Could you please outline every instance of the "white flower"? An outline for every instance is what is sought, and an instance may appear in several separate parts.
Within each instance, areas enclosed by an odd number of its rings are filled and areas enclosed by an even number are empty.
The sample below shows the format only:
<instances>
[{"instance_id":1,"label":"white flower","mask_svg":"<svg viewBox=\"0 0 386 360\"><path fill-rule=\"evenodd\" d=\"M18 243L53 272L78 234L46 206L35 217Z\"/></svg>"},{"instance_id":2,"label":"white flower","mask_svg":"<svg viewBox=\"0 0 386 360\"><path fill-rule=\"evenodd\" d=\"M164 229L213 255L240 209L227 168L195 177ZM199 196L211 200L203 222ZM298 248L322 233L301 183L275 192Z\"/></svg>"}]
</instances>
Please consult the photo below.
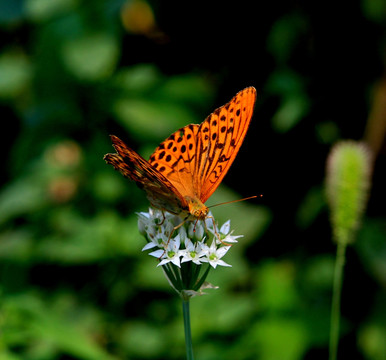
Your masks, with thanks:
<instances>
[{"instance_id":1,"label":"white flower","mask_svg":"<svg viewBox=\"0 0 386 360\"><path fill-rule=\"evenodd\" d=\"M239 242L235 239L237 239L244 236L242 235L234 236L232 235L233 231L230 231L230 220L229 220L225 222L220 229L220 233L223 243L236 243Z\"/></svg>"},{"instance_id":2,"label":"white flower","mask_svg":"<svg viewBox=\"0 0 386 360\"><path fill-rule=\"evenodd\" d=\"M227 253L227 252L230 248L230 246L224 246L217 248L216 243L216 241L212 241L212 243L210 247L206 245L204 245L204 249L203 250L206 256L199 259L203 262L209 262L210 265L215 269L217 265L224 266L232 266L220 259Z\"/></svg>"},{"instance_id":3,"label":"white flower","mask_svg":"<svg viewBox=\"0 0 386 360\"><path fill-rule=\"evenodd\" d=\"M193 243L189 238L186 238L185 243L185 249L181 251L183 257L182 258L181 263L191 261L198 265L202 264L201 263L200 258L206 254L203 252L203 242L198 242L194 244Z\"/></svg>"},{"instance_id":4,"label":"white flower","mask_svg":"<svg viewBox=\"0 0 386 360\"><path fill-rule=\"evenodd\" d=\"M170 262L179 267L183 263L191 261L196 265L200 265L205 262L210 264L214 269L217 265L224 266L231 266L221 259L231 247L226 244L234 243L243 235L233 236L230 227L230 220L227 221L219 228L210 212L205 220L188 221L182 225L183 220L177 216L157 209L150 208L148 213L142 212L138 214L138 226L140 231L148 240L147 244L143 247L142 251L154 249L149 255L156 257L161 260L157 266L166 264ZM206 243L212 241L210 247Z\"/></svg>"},{"instance_id":5,"label":"white flower","mask_svg":"<svg viewBox=\"0 0 386 360\"><path fill-rule=\"evenodd\" d=\"M168 238L163 232L159 231L158 233L153 233L155 234L150 237L150 241L142 248L142 252L143 251L156 247L163 248L163 250L166 243L167 245Z\"/></svg>"},{"instance_id":6,"label":"white flower","mask_svg":"<svg viewBox=\"0 0 386 360\"><path fill-rule=\"evenodd\" d=\"M170 284L183 299L203 294L203 289L207 286L206 278L211 268L219 266L232 266L221 259L231 247L228 243L235 243L240 236L234 236L230 226L230 219L220 227L210 212L205 220L199 220L187 221L168 212L150 208L148 213L142 212L138 214L138 225L140 233L145 236L147 243L142 250L151 250L150 255L158 259L158 266L162 267L164 273ZM200 266L208 263L204 271L200 271Z\"/></svg>"},{"instance_id":7,"label":"white flower","mask_svg":"<svg viewBox=\"0 0 386 360\"><path fill-rule=\"evenodd\" d=\"M217 235L213 226L213 224L211 228L208 227L209 231L216 235L217 239L217 244L224 244L235 243L239 242L235 239L237 239L244 236L242 235L234 236L232 235L233 231L230 231L230 220L227 220L221 227ZM221 241L219 239L220 237Z\"/></svg>"},{"instance_id":8,"label":"white flower","mask_svg":"<svg viewBox=\"0 0 386 360\"><path fill-rule=\"evenodd\" d=\"M165 249L160 249L150 253L149 255L162 259L158 266L166 264L171 261L174 265L180 267L180 263L181 251L179 250L180 244L180 235L178 234L174 239L170 239Z\"/></svg>"}]
</instances>

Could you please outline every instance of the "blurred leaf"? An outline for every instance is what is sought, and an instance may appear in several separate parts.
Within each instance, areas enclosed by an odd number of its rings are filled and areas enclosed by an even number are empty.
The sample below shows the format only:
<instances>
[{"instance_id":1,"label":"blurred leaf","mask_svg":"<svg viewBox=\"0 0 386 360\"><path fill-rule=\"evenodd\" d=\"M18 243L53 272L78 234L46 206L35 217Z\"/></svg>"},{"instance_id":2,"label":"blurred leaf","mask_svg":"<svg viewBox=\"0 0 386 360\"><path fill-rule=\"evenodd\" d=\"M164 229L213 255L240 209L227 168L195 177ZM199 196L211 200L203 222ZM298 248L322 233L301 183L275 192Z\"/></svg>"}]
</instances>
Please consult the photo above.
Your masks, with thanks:
<instances>
[{"instance_id":1,"label":"blurred leaf","mask_svg":"<svg viewBox=\"0 0 386 360\"><path fill-rule=\"evenodd\" d=\"M274 360L278 359L283 360L296 360L301 359L305 352L307 347L307 332L301 322L295 318L294 319L276 318L272 317L272 318L263 319L255 323L254 328L247 332L247 336L254 339L254 345L259 359L264 360Z\"/></svg>"},{"instance_id":2,"label":"blurred leaf","mask_svg":"<svg viewBox=\"0 0 386 360\"><path fill-rule=\"evenodd\" d=\"M324 191L324 188L320 187L312 187L307 193L301 203L296 214L296 223L300 229L304 229L308 228L315 220L322 210L326 203Z\"/></svg>"},{"instance_id":3,"label":"blurred leaf","mask_svg":"<svg viewBox=\"0 0 386 360\"><path fill-rule=\"evenodd\" d=\"M301 121L308 112L309 108L308 100L301 95L293 95L291 96L285 97L282 101L278 110L275 114L272 119L272 126L277 132L284 133L288 131L294 127L297 123Z\"/></svg>"},{"instance_id":4,"label":"blurred leaf","mask_svg":"<svg viewBox=\"0 0 386 360\"><path fill-rule=\"evenodd\" d=\"M17 356L19 355L12 354L5 349L0 349L0 355L2 360L21 360L21 357Z\"/></svg>"},{"instance_id":5,"label":"blurred leaf","mask_svg":"<svg viewBox=\"0 0 386 360\"><path fill-rule=\"evenodd\" d=\"M196 119L186 107L174 103L158 102L142 99L132 99L126 98L124 99L118 99L113 106L113 110L121 123L129 132L134 137L152 139L161 142L173 132L181 127L190 123L194 123Z\"/></svg>"},{"instance_id":6,"label":"blurred leaf","mask_svg":"<svg viewBox=\"0 0 386 360\"><path fill-rule=\"evenodd\" d=\"M215 290L207 290L207 295L198 298L192 303L191 308L192 314L197 314L192 320L192 332L200 336L213 332L220 334L229 334L239 330L243 330L243 326L250 318L255 306L250 296L246 294L237 294L226 292L222 289ZM220 271L225 271L222 267ZM220 296L221 301L218 300Z\"/></svg>"},{"instance_id":7,"label":"blurred leaf","mask_svg":"<svg viewBox=\"0 0 386 360\"><path fill-rule=\"evenodd\" d=\"M38 182L38 179L24 178L10 184L0 192L0 224L3 224L13 218L33 212L41 208L47 204L47 195L42 184Z\"/></svg>"},{"instance_id":8,"label":"blurred leaf","mask_svg":"<svg viewBox=\"0 0 386 360\"><path fill-rule=\"evenodd\" d=\"M300 75L289 69L281 69L277 70L271 74L267 81L266 90L271 93L276 95L280 95L289 96L294 94L298 94L303 92L304 84L304 79Z\"/></svg>"},{"instance_id":9,"label":"blurred leaf","mask_svg":"<svg viewBox=\"0 0 386 360\"><path fill-rule=\"evenodd\" d=\"M381 24L385 22L386 16L386 5L384 1L382 0L361 0L361 6L366 17L370 20L375 21Z\"/></svg>"},{"instance_id":10,"label":"blurred leaf","mask_svg":"<svg viewBox=\"0 0 386 360\"><path fill-rule=\"evenodd\" d=\"M118 60L119 52L119 47L115 38L105 33L92 33L71 39L66 40L62 48L62 52L63 60L69 71L78 78L85 80L101 80L110 76L114 70Z\"/></svg>"},{"instance_id":11,"label":"blurred leaf","mask_svg":"<svg viewBox=\"0 0 386 360\"><path fill-rule=\"evenodd\" d=\"M155 258L150 256L145 252L137 252L141 260L135 270L134 277L134 283L139 287L143 289L150 289L166 291L166 292L171 293L173 292L165 277L161 268L157 266L158 264ZM141 250L146 243L145 239L140 237L137 244Z\"/></svg>"},{"instance_id":12,"label":"blurred leaf","mask_svg":"<svg viewBox=\"0 0 386 360\"><path fill-rule=\"evenodd\" d=\"M382 286L386 286L386 241L385 243L386 235L386 227L384 219L365 219L361 229L358 234L357 240L355 243L355 247L357 248L358 254L361 258L369 272L371 272L374 277Z\"/></svg>"},{"instance_id":13,"label":"blurred leaf","mask_svg":"<svg viewBox=\"0 0 386 360\"><path fill-rule=\"evenodd\" d=\"M22 19L23 14L23 5L24 0L16 0L10 1L6 0L2 0L1 2L0 0L0 24L5 24L15 22Z\"/></svg>"},{"instance_id":14,"label":"blurred leaf","mask_svg":"<svg viewBox=\"0 0 386 360\"><path fill-rule=\"evenodd\" d=\"M128 255L138 252L141 246L134 240L140 237L137 227L137 219L135 215L128 219L121 219L116 213L108 212L99 213L95 218L84 218L71 211L63 210L55 214L54 225L57 228L55 234L44 239L37 248L37 255L42 259L63 263L83 263L99 261L105 258Z\"/></svg>"},{"instance_id":15,"label":"blurred leaf","mask_svg":"<svg viewBox=\"0 0 386 360\"><path fill-rule=\"evenodd\" d=\"M30 260L34 255L32 250L33 244L33 237L29 230L23 229L19 229L17 230L11 230L0 233L0 259L6 259L14 261L13 262Z\"/></svg>"},{"instance_id":16,"label":"blurred leaf","mask_svg":"<svg viewBox=\"0 0 386 360\"><path fill-rule=\"evenodd\" d=\"M214 90L206 79L195 74L187 74L175 76L168 79L168 81L163 83L156 91L158 95L166 100L170 99L181 104L191 105L205 105L213 103L214 97ZM196 119L196 122L200 122L205 119Z\"/></svg>"},{"instance_id":17,"label":"blurred leaf","mask_svg":"<svg viewBox=\"0 0 386 360\"><path fill-rule=\"evenodd\" d=\"M336 123L331 121L327 121L325 122L319 123L315 125L316 136L321 143L326 144L331 144L339 140L340 135L340 131Z\"/></svg>"},{"instance_id":18,"label":"blurred leaf","mask_svg":"<svg viewBox=\"0 0 386 360\"><path fill-rule=\"evenodd\" d=\"M214 207L211 210L216 220L221 224L230 219L232 227L237 235L244 235L244 238L239 239L241 243L240 246L242 247L260 237L268 227L273 218L269 208L259 205L260 199L251 199L251 200L230 204L226 204ZM214 194L210 198L208 202L208 206L239 199L242 197L222 183Z\"/></svg>"},{"instance_id":19,"label":"blurred leaf","mask_svg":"<svg viewBox=\"0 0 386 360\"><path fill-rule=\"evenodd\" d=\"M32 73L32 69L30 64L28 60L24 54L12 51L8 51L0 55L0 97L9 98L15 97L21 93L29 84Z\"/></svg>"},{"instance_id":20,"label":"blurred leaf","mask_svg":"<svg viewBox=\"0 0 386 360\"><path fill-rule=\"evenodd\" d=\"M26 0L24 5L26 14L31 20L37 21L48 20L54 16L59 15L72 9L76 6L78 6L79 0Z\"/></svg>"},{"instance_id":21,"label":"blurred leaf","mask_svg":"<svg viewBox=\"0 0 386 360\"><path fill-rule=\"evenodd\" d=\"M320 296L319 290L327 292L329 297L331 291L334 268L335 259L333 256L325 255L319 255L309 259L304 270L302 270L302 276L301 280L303 288L316 296ZM328 297L328 302L330 299Z\"/></svg>"},{"instance_id":22,"label":"blurred leaf","mask_svg":"<svg viewBox=\"0 0 386 360\"><path fill-rule=\"evenodd\" d=\"M386 335L386 329L384 325L376 324L366 324L361 330L359 336L359 342L363 350L366 355L366 359L373 360L384 360L386 352L386 345L385 341Z\"/></svg>"},{"instance_id":23,"label":"blurred leaf","mask_svg":"<svg viewBox=\"0 0 386 360\"><path fill-rule=\"evenodd\" d=\"M113 81L116 86L120 89L130 94L137 96L142 93L150 90L157 86L162 79L161 75L158 70L154 65L150 64L139 64L134 66L121 69L115 76Z\"/></svg>"},{"instance_id":24,"label":"blurred leaf","mask_svg":"<svg viewBox=\"0 0 386 360\"><path fill-rule=\"evenodd\" d=\"M44 358L43 353L49 349L42 344L49 344L50 348L55 348L75 357L82 359L113 359L97 343L93 337L97 335L100 325L95 313L90 313L88 309L83 309L76 304L70 299L61 296L58 303L46 303L36 295L26 293L18 296L11 296L5 299L3 315L9 320L5 334L8 341L12 340L12 325L18 327L18 321L24 321L23 327L25 330L25 345L35 348L33 352L39 349L44 352L39 355L39 351L35 356L31 358L36 360ZM23 318L18 319L13 316L23 313Z\"/></svg>"},{"instance_id":25,"label":"blurred leaf","mask_svg":"<svg viewBox=\"0 0 386 360\"><path fill-rule=\"evenodd\" d=\"M270 33L268 37L267 44L268 49L274 56L277 62L282 63L288 62L292 52L299 41L300 36L302 32L305 32L307 28L304 17L297 13L293 13L291 14L287 14L277 20L273 25Z\"/></svg>"},{"instance_id":26,"label":"blurred leaf","mask_svg":"<svg viewBox=\"0 0 386 360\"><path fill-rule=\"evenodd\" d=\"M280 105L272 120L272 126L277 132L284 133L290 130L307 115L310 106L310 102L308 97L304 90L304 80L299 75L292 71L287 69L282 69L274 72L267 81L266 89L269 92L280 97Z\"/></svg>"},{"instance_id":27,"label":"blurred leaf","mask_svg":"<svg viewBox=\"0 0 386 360\"><path fill-rule=\"evenodd\" d=\"M116 173L111 171L107 172L99 173L93 177L92 182L92 186L95 196L104 201L113 202L118 200L125 195L127 188L121 178L118 177ZM134 182L132 185L134 186Z\"/></svg>"},{"instance_id":28,"label":"blurred leaf","mask_svg":"<svg viewBox=\"0 0 386 360\"><path fill-rule=\"evenodd\" d=\"M167 78L163 76L151 65L139 65L120 72L114 79L115 86L122 92L113 104L112 110L117 119L128 131L134 137L151 139L158 143L178 129L191 123L199 123L205 119L198 118L192 110L192 106L203 108L213 97L213 93L209 88L209 84L198 76L194 74L174 76Z\"/></svg>"},{"instance_id":29,"label":"blurred leaf","mask_svg":"<svg viewBox=\"0 0 386 360\"><path fill-rule=\"evenodd\" d=\"M119 332L120 339L119 340L129 353L133 356L144 358L150 358L160 354L168 343L165 338L168 334L164 331L160 331L159 327L150 323L146 323L137 321L128 324Z\"/></svg>"},{"instance_id":30,"label":"blurred leaf","mask_svg":"<svg viewBox=\"0 0 386 360\"><path fill-rule=\"evenodd\" d=\"M295 276L295 266L289 261L282 261L275 263L273 262L264 264L259 270L258 273L257 283L258 301L259 306L264 310L271 312L276 312L295 308L298 302L298 295L295 290L294 284Z\"/></svg>"}]
</instances>

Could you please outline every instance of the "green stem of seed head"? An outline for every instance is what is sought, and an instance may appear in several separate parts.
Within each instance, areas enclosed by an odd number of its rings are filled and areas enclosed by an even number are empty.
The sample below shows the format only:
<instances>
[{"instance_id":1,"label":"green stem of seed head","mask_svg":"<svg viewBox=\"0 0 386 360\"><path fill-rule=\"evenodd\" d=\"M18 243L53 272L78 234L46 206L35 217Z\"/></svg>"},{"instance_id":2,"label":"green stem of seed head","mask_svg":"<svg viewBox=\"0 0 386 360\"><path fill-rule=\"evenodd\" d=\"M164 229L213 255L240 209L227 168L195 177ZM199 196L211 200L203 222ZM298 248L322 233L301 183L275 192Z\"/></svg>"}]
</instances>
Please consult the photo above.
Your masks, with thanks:
<instances>
[{"instance_id":1,"label":"green stem of seed head","mask_svg":"<svg viewBox=\"0 0 386 360\"><path fill-rule=\"evenodd\" d=\"M343 277L343 271L345 259L345 254L346 244L341 242L337 244L337 250L335 266L334 273L334 277L333 290L331 311L330 324L330 332L329 355L329 360L336 360L337 358L338 343L339 339L340 317L340 304L341 292Z\"/></svg>"},{"instance_id":2,"label":"green stem of seed head","mask_svg":"<svg viewBox=\"0 0 386 360\"><path fill-rule=\"evenodd\" d=\"M334 239L337 243L337 251L333 282L333 293L331 315L330 333L329 360L336 360L338 348L340 320L340 303L345 255L346 246L353 241L366 205L369 189L372 160L369 151L364 144L359 143L352 141L345 141L338 144L332 149L327 162L327 170L326 189L330 211L332 227Z\"/></svg>"}]
</instances>

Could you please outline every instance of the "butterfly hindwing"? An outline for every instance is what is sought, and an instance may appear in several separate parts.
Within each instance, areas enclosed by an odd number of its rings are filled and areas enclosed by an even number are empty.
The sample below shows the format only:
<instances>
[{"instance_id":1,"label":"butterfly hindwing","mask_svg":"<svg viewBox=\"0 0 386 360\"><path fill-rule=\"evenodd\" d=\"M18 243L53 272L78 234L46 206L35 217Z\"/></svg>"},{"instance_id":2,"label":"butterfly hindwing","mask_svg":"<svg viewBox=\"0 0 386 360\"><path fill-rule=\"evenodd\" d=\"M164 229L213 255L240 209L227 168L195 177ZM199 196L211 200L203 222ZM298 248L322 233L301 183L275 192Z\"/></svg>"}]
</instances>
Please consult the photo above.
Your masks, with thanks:
<instances>
[{"instance_id":1,"label":"butterfly hindwing","mask_svg":"<svg viewBox=\"0 0 386 360\"><path fill-rule=\"evenodd\" d=\"M156 207L177 214L186 209L186 202L179 192L167 178L154 168L144 159L116 136L111 136L114 148L118 152L115 154L106 154L104 158L106 162L114 166L116 170L120 171L123 176L135 181L138 186L144 189L150 202Z\"/></svg>"}]
</instances>

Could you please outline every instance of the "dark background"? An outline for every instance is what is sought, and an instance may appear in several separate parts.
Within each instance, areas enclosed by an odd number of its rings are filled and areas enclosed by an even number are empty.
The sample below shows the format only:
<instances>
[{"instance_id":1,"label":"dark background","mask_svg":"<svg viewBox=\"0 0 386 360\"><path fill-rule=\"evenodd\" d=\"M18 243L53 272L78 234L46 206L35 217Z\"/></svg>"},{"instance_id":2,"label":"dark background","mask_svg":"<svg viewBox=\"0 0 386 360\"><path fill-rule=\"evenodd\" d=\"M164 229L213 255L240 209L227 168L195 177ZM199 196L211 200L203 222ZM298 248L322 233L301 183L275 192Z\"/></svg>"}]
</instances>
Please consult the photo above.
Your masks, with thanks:
<instances>
[{"instance_id":1,"label":"dark background","mask_svg":"<svg viewBox=\"0 0 386 360\"><path fill-rule=\"evenodd\" d=\"M185 357L180 304L153 258L140 251L145 242L138 233L135 213L149 208L144 194L103 162L103 155L112 150L108 134L116 134L146 158L170 133L191 122L198 123L247 85L256 87L258 95L253 121L243 145L229 173L208 204L229 201L256 194L264 194L259 199L212 209L220 224L230 218L236 235L245 235L224 259L234 267L217 269L209 274L209 281L221 288L192 301L192 330L196 359L325 359L328 355L329 323L333 266L335 254L324 191L326 157L334 144L343 139L365 141L373 152L374 162L371 191L367 211L355 243L347 249L343 290L340 359L385 359L386 314L385 309L386 264L385 197L385 114L386 92L385 65L385 4L380 0L349 1L206 2L157 1L0 0L0 95L2 160L0 170L0 303L1 359L177 359Z\"/></svg>"}]
</instances>

